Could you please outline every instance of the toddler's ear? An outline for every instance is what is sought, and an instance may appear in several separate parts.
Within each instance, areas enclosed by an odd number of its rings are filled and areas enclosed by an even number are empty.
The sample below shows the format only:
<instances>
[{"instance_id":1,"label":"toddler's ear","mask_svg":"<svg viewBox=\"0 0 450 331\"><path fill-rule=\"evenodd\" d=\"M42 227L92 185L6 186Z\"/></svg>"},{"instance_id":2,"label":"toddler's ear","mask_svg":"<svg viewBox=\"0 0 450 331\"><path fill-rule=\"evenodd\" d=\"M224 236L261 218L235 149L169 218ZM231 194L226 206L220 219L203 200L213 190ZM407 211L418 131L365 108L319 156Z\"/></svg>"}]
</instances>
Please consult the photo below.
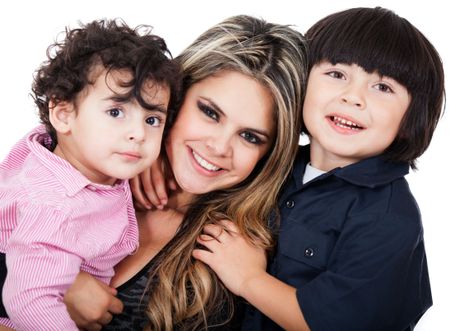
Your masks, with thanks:
<instances>
[{"instance_id":1,"label":"toddler's ear","mask_svg":"<svg viewBox=\"0 0 450 331\"><path fill-rule=\"evenodd\" d=\"M52 125L58 133L65 134L69 133L71 128L70 124L72 118L76 116L76 113L72 102L62 101L56 104L51 100L49 103L49 119Z\"/></svg>"}]
</instances>

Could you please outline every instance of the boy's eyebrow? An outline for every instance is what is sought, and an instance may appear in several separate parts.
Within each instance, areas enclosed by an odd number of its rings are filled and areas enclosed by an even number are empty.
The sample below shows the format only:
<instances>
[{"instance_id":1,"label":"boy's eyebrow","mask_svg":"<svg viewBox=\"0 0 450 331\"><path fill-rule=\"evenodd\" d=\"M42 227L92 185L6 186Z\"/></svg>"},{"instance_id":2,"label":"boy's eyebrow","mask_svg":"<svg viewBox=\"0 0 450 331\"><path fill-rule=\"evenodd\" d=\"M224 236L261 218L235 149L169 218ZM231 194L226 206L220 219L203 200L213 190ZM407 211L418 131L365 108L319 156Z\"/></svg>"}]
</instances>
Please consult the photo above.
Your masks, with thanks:
<instances>
[{"instance_id":1,"label":"boy's eyebrow","mask_svg":"<svg viewBox=\"0 0 450 331\"><path fill-rule=\"evenodd\" d=\"M210 105L216 111L222 116L227 117L225 113L223 111L215 102L210 99L206 97L200 97L203 99L207 101ZM248 127L247 129L252 131L256 133L266 137L268 139L270 139L270 135L269 132L255 128Z\"/></svg>"}]
</instances>

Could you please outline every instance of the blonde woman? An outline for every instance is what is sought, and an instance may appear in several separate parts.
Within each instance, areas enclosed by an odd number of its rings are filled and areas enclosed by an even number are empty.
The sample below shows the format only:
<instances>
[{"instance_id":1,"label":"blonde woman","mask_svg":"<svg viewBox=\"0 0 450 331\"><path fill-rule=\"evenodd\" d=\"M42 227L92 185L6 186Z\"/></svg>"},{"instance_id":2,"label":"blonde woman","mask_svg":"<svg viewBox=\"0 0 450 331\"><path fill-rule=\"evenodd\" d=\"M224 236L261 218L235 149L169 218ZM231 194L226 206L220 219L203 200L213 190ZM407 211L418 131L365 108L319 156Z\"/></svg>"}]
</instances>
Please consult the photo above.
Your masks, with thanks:
<instances>
[{"instance_id":1,"label":"blonde woman","mask_svg":"<svg viewBox=\"0 0 450 331\"><path fill-rule=\"evenodd\" d=\"M83 274L65 299L72 316L80 327L95 330L106 324L104 330L116 329L139 330L143 329L162 330L230 329L239 327L239 305L210 268L192 257L192 251L198 246L197 239L206 225L225 219L233 220L237 228L259 253L261 263L265 265L265 252L274 245L267 221L275 210L279 191L292 166L297 148L300 129L300 112L306 79L305 43L302 34L287 26L268 23L260 19L242 15L229 18L205 32L178 57L184 73L184 99L174 125L169 131L165 145L166 159L180 188L170 197L165 208L148 210L137 214L140 234L140 249L119 264L112 285L117 287L118 297L124 304L123 312L114 316L111 323L112 314L121 310L121 304L111 295L116 292L99 284Z\"/></svg>"}]
</instances>

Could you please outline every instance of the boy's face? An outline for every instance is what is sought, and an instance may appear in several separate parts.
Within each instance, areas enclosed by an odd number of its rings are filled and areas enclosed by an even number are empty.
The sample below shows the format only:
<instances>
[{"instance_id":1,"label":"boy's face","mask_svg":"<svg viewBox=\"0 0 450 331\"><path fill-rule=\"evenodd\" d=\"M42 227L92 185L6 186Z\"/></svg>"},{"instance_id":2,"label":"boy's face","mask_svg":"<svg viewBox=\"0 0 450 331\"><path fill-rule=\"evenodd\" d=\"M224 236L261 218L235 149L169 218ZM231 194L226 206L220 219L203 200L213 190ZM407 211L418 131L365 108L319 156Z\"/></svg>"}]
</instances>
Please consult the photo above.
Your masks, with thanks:
<instances>
[{"instance_id":1,"label":"boy's face","mask_svg":"<svg viewBox=\"0 0 450 331\"><path fill-rule=\"evenodd\" d=\"M304 122L311 136L311 162L314 167L327 171L337 167L342 167L382 153L395 139L402 119L410 103L410 97L406 88L390 77L383 77L376 73L369 74L357 65L338 64L334 65L328 62L322 62L314 66L310 72L303 110Z\"/></svg>"},{"instance_id":2,"label":"boy's face","mask_svg":"<svg viewBox=\"0 0 450 331\"><path fill-rule=\"evenodd\" d=\"M107 75L104 69L92 85L88 85L79 95L76 102L76 111L72 111L68 119L70 129L68 133L64 135L58 134L58 145L54 152L62 151L62 156L89 179L96 183L112 185L118 179L128 179L134 177L148 167L159 155L162 137L170 95L169 87L153 84L150 80L146 85L142 95L147 104L155 105L155 110L144 109L136 100L122 101L117 100L117 95L125 93L130 89L119 86L121 82L130 80L131 76L127 71L112 71Z\"/></svg>"}]
</instances>

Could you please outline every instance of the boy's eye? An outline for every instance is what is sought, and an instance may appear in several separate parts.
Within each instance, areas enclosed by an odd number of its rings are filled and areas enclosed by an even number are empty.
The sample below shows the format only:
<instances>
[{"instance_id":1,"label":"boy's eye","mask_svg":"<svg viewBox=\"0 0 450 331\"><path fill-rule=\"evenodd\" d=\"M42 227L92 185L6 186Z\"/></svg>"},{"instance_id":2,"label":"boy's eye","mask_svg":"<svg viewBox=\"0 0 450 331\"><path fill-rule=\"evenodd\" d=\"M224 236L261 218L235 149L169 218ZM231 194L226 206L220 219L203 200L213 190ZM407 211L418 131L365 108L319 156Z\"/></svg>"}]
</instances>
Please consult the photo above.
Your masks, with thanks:
<instances>
[{"instance_id":1,"label":"boy's eye","mask_svg":"<svg viewBox=\"0 0 450 331\"><path fill-rule=\"evenodd\" d=\"M161 119L155 116L150 116L152 117L149 117L144 121L151 126L158 127L161 125Z\"/></svg>"},{"instance_id":2,"label":"boy's eye","mask_svg":"<svg viewBox=\"0 0 450 331\"><path fill-rule=\"evenodd\" d=\"M382 83L380 83L375 86L379 91L389 93L393 93L393 91L391 87L386 84Z\"/></svg>"},{"instance_id":3,"label":"boy's eye","mask_svg":"<svg viewBox=\"0 0 450 331\"><path fill-rule=\"evenodd\" d=\"M122 110L118 108L112 108L114 109L109 109L107 112L110 116L116 118L120 118L124 117L124 113L123 110Z\"/></svg>"},{"instance_id":4,"label":"boy's eye","mask_svg":"<svg viewBox=\"0 0 450 331\"><path fill-rule=\"evenodd\" d=\"M215 121L219 121L220 117L218 113L211 107L206 104L202 103L203 102L198 102L197 105L200 110L207 116Z\"/></svg>"},{"instance_id":5,"label":"boy's eye","mask_svg":"<svg viewBox=\"0 0 450 331\"><path fill-rule=\"evenodd\" d=\"M343 79L344 77L344 76L341 72L337 71L328 71L330 72L325 73L329 76L333 78L339 79Z\"/></svg>"},{"instance_id":6,"label":"boy's eye","mask_svg":"<svg viewBox=\"0 0 450 331\"><path fill-rule=\"evenodd\" d=\"M252 144L258 145L262 143L261 139L256 135L248 131L244 131L246 132L243 132L239 135L242 137L247 141Z\"/></svg>"}]
</instances>

